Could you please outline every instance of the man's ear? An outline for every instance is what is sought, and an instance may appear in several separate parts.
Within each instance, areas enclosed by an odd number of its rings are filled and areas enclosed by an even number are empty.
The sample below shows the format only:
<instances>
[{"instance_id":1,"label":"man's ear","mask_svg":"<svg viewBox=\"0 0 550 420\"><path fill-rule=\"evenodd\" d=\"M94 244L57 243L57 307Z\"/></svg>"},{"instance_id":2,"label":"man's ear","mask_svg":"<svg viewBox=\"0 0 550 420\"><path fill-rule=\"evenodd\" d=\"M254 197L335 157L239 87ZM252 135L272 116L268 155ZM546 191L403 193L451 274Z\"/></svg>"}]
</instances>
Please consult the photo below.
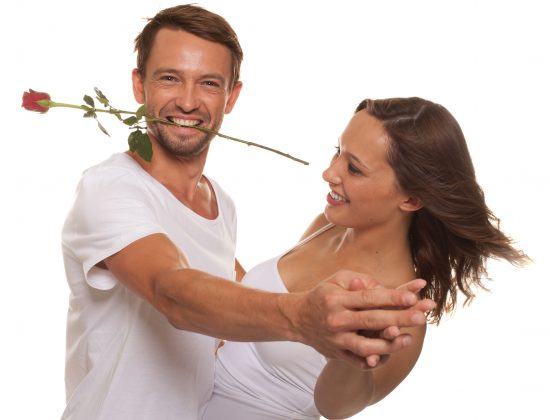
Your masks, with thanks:
<instances>
[{"instance_id":1,"label":"man's ear","mask_svg":"<svg viewBox=\"0 0 550 420\"><path fill-rule=\"evenodd\" d=\"M139 73L138 69L134 69L132 72L132 79L133 91L135 99L139 104L144 104L145 102L145 96L143 82L140 74Z\"/></svg>"},{"instance_id":2,"label":"man's ear","mask_svg":"<svg viewBox=\"0 0 550 420\"><path fill-rule=\"evenodd\" d=\"M229 114L232 110L239 96L240 92L242 88L242 82L238 81L233 88L228 98L225 108L224 112L225 114Z\"/></svg>"},{"instance_id":3,"label":"man's ear","mask_svg":"<svg viewBox=\"0 0 550 420\"><path fill-rule=\"evenodd\" d=\"M418 199L414 197L407 197L407 199L401 202L399 206L401 210L408 212L413 212L418 210L422 208L423 207L423 203Z\"/></svg>"}]
</instances>

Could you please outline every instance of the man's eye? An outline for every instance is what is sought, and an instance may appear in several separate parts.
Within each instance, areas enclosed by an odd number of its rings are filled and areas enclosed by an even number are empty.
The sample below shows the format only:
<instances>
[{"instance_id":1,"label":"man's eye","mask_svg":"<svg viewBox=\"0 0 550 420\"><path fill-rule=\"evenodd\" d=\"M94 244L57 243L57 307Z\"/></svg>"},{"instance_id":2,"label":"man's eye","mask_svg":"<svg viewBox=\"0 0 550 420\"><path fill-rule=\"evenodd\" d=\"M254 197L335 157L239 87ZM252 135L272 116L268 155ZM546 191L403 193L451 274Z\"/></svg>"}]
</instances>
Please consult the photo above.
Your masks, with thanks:
<instances>
[{"instance_id":1,"label":"man's eye","mask_svg":"<svg viewBox=\"0 0 550 420\"><path fill-rule=\"evenodd\" d=\"M160 79L162 81L172 82L176 80L177 79L173 76L169 75L163 75L165 76L161 76Z\"/></svg>"},{"instance_id":2,"label":"man's eye","mask_svg":"<svg viewBox=\"0 0 550 420\"><path fill-rule=\"evenodd\" d=\"M204 80L203 85L210 87L219 88L220 86L220 84L218 82L214 81L205 81Z\"/></svg>"}]
</instances>

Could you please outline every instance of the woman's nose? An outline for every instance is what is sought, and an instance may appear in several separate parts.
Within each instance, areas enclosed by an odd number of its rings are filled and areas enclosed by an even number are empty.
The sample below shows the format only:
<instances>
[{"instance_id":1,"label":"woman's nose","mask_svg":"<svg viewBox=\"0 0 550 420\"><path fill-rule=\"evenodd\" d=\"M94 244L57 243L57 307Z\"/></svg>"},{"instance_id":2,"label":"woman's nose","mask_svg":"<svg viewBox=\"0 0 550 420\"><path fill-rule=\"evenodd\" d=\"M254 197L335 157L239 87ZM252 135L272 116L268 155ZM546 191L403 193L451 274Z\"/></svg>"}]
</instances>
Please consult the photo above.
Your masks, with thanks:
<instances>
[{"instance_id":1,"label":"woman's nose","mask_svg":"<svg viewBox=\"0 0 550 420\"><path fill-rule=\"evenodd\" d=\"M339 174L338 167L338 159L336 158L334 159L333 159L329 167L322 173L323 180L330 184L337 184L341 182L341 178Z\"/></svg>"}]
</instances>

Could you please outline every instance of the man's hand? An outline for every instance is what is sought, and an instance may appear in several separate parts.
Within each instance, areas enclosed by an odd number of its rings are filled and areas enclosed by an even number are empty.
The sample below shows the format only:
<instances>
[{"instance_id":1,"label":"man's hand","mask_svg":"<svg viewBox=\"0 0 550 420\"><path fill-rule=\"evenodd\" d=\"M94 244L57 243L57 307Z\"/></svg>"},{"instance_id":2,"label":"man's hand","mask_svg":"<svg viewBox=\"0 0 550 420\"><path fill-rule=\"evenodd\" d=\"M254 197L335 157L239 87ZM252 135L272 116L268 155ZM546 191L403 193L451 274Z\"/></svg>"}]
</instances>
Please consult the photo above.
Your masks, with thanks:
<instances>
[{"instance_id":1,"label":"man's hand","mask_svg":"<svg viewBox=\"0 0 550 420\"><path fill-rule=\"evenodd\" d=\"M309 292L300 294L289 294L281 297L281 309L298 333L296 340L310 345L329 358L337 358L346 360L361 368L368 368L366 360L369 356L391 354L410 344L410 337L406 334L400 334L399 327L414 327L426 324L425 312L433 307L433 302L429 300L420 301L415 293L423 287L423 280L413 281L397 289L387 289L382 287L375 281L362 274L348 271L340 271ZM366 337L357 333L359 330L382 332L378 337Z\"/></svg>"},{"instance_id":2,"label":"man's hand","mask_svg":"<svg viewBox=\"0 0 550 420\"><path fill-rule=\"evenodd\" d=\"M396 326L390 326L381 331L370 330L360 330L358 333L366 337L375 338L380 338L388 340L393 340L402 335L404 337L410 334L402 334L400 328ZM374 354L366 357L367 366L370 368L379 367L386 363L391 355L387 354ZM418 294L422 288L426 287L426 281L422 279L415 279L400 286L396 289L408 290L416 294ZM432 309L435 305L433 301L426 299L418 302L411 308L419 310L425 313ZM371 282L364 282L358 279L355 279L351 281L349 290L356 291L362 290L366 288L372 287ZM404 338L406 345L410 339ZM373 287L383 287L380 285L376 285Z\"/></svg>"}]
</instances>

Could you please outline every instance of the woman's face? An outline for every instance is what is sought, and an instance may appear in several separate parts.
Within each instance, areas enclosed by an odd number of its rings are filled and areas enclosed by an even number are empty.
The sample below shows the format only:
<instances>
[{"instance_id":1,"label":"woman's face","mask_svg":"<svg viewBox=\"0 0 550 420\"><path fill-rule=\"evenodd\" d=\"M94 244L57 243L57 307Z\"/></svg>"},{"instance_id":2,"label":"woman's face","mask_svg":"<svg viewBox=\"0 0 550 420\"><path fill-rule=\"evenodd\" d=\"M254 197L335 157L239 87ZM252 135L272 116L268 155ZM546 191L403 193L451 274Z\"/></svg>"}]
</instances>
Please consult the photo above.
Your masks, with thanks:
<instances>
[{"instance_id":1,"label":"woman's face","mask_svg":"<svg viewBox=\"0 0 550 420\"><path fill-rule=\"evenodd\" d=\"M386 227L390 228L403 220L406 213L406 204L409 198L399 187L393 170L387 162L387 150L390 141L381 123L365 111L360 111L353 116L340 138L338 149L330 164L329 168L324 171L323 178L328 183L331 190L327 196L327 205L325 209L325 215L329 221L341 226L359 229L382 229Z\"/></svg>"}]
</instances>

